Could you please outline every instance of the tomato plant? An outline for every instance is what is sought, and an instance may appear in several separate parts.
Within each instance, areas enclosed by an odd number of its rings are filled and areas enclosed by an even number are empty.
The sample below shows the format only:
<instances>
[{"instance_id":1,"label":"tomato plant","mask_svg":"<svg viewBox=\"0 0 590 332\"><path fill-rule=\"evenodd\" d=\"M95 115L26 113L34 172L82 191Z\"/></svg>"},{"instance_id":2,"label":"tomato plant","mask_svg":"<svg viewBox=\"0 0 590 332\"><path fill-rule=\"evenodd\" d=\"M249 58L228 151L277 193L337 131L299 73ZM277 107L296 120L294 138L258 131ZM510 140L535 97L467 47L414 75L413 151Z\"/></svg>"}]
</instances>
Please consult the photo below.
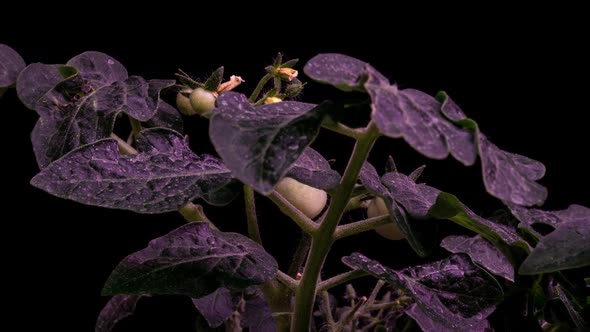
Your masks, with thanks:
<instances>
[{"instance_id":1,"label":"tomato plant","mask_svg":"<svg viewBox=\"0 0 590 332\"><path fill-rule=\"evenodd\" d=\"M112 296L98 317L95 331L110 331L118 321L133 313L137 301L165 294L189 297L198 313L198 330L224 329L259 331L291 330L368 331L419 329L426 331L486 331L492 328L488 318L510 295L528 304L523 314L536 329L552 330L561 326L583 329L589 326L582 314L589 302L579 290L587 280L567 273L590 265L590 208L574 204L563 210L550 211L539 208L547 198L547 189L538 182L546 172L541 162L499 148L445 91L432 96L416 89L400 88L367 62L343 54L325 53L309 59L302 69L308 79L349 92L358 100L328 101L315 105L298 99L305 87L294 60L284 61L280 53L248 96L238 91L243 79L234 75L224 82L224 67L217 68L203 83L180 70L175 79L147 79L129 74L123 64L102 52L84 52L59 65L36 63L27 65L15 50L0 44L0 94L13 87L20 102L40 116L30 136L40 172L32 178L31 185L55 196L88 205L151 214L179 211L188 223L151 241L145 248L124 258L106 280L102 295ZM420 181L423 167L407 173L397 168L392 157L385 167L367 162L376 141L384 139L401 139L423 156L436 160L452 158L466 167L480 166L484 189L504 205L502 217L478 215L456 196ZM321 272L335 242L373 230L387 239L405 241L416 256L426 259L420 265L394 269L360 253L352 252L340 259L350 270L325 279ZM278 261L265 249L258 221L257 200L268 198L304 233L289 270L280 270ZM355 142L345 168L340 172L319 152L311 147L321 130L329 130ZM226 206L238 198L244 201L247 235L222 231L206 211ZM216 155L195 154L183 132L183 120L208 121L209 137ZM345 124L347 109L359 104L367 116L362 127ZM433 231L434 224L452 222L465 232L437 238ZM351 283L368 276L377 279L374 288L360 296ZM120 118L128 119L130 128L124 137L114 129ZM444 258L427 260L434 248L441 246L449 252ZM347 283L344 302L336 298L332 290ZM174 93L178 110L161 97L166 90Z\"/></svg>"}]
</instances>

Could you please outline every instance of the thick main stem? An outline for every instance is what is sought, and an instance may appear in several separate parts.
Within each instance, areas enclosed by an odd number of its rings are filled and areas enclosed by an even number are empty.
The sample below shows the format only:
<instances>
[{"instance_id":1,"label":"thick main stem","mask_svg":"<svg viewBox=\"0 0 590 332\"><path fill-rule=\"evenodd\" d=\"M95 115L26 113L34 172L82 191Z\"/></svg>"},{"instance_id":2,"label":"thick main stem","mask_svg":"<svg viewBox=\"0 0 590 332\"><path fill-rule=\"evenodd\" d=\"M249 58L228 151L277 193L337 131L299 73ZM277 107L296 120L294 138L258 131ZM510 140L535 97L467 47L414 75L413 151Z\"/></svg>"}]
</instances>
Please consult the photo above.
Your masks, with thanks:
<instances>
[{"instance_id":1,"label":"thick main stem","mask_svg":"<svg viewBox=\"0 0 590 332\"><path fill-rule=\"evenodd\" d=\"M332 198L330 205L324 219L317 230L312 236L312 244L309 256L303 272L302 278L295 294L295 307L291 327L291 331L296 332L305 332L309 331L312 313L316 295L318 281L320 273L327 255L335 239L334 233L337 226L347 205L361 168L378 136L378 130L372 122L366 129L364 133L358 138L340 184Z\"/></svg>"}]
</instances>

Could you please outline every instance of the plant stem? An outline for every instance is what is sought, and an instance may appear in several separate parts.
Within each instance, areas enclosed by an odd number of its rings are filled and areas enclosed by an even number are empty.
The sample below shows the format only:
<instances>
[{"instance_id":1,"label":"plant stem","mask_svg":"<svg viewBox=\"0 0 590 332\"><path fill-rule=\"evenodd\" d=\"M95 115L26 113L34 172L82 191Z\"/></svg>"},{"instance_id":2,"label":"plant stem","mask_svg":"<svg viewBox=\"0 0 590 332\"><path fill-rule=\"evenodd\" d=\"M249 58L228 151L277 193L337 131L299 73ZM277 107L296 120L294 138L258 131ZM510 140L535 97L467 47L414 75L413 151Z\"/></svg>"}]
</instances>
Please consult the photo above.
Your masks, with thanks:
<instances>
[{"instance_id":1,"label":"plant stem","mask_svg":"<svg viewBox=\"0 0 590 332\"><path fill-rule=\"evenodd\" d=\"M269 73L264 76L261 79L257 85L255 89L248 99L250 103L254 103L258 97L262 90L266 84L273 76L273 75Z\"/></svg>"},{"instance_id":2,"label":"plant stem","mask_svg":"<svg viewBox=\"0 0 590 332\"><path fill-rule=\"evenodd\" d=\"M326 280L320 282L317 287L318 288L318 292L322 291L326 291L337 286L348 282L355 279L363 277L368 275L367 273L361 270L351 270L353 271L348 271L337 275L333 277Z\"/></svg>"},{"instance_id":3,"label":"plant stem","mask_svg":"<svg viewBox=\"0 0 590 332\"><path fill-rule=\"evenodd\" d=\"M323 265L327 255L335 239L334 232L338 224L347 205L356 182L361 168L380 133L374 124L370 123L356 143L340 184L335 192L327 212L317 231L312 233L312 244L307 262L305 266L300 285L297 289L295 296L295 303L293 319L292 320L291 331L302 332L309 331L314 302L316 295L318 280Z\"/></svg>"},{"instance_id":4,"label":"plant stem","mask_svg":"<svg viewBox=\"0 0 590 332\"><path fill-rule=\"evenodd\" d=\"M290 277L296 277L307 258L308 253L311 245L311 238L307 233L302 233L302 234L295 252L294 252L292 261L287 272Z\"/></svg>"},{"instance_id":5,"label":"plant stem","mask_svg":"<svg viewBox=\"0 0 590 332\"><path fill-rule=\"evenodd\" d=\"M131 155L138 154L138 151L125 141L118 136L116 134L112 133L111 138L115 139L117 143L119 150L124 154Z\"/></svg>"},{"instance_id":6,"label":"plant stem","mask_svg":"<svg viewBox=\"0 0 590 332\"><path fill-rule=\"evenodd\" d=\"M244 194L245 210L247 222L248 234L250 238L261 245L262 245L262 241L260 233L256 211L255 198L253 189L249 185L244 185L243 188Z\"/></svg>"},{"instance_id":7,"label":"plant stem","mask_svg":"<svg viewBox=\"0 0 590 332\"><path fill-rule=\"evenodd\" d=\"M275 191L273 193L267 196L269 198L275 203L284 214L288 216L305 232L312 235L316 232L318 228L318 224L316 223L300 211L281 195Z\"/></svg>"},{"instance_id":8,"label":"plant stem","mask_svg":"<svg viewBox=\"0 0 590 332\"><path fill-rule=\"evenodd\" d=\"M299 282L291 277L285 273L279 270L276 276L277 280L287 287L292 290L295 290L298 286Z\"/></svg>"},{"instance_id":9,"label":"plant stem","mask_svg":"<svg viewBox=\"0 0 590 332\"><path fill-rule=\"evenodd\" d=\"M355 139L359 139L363 134L363 129L351 128L341 123L335 121L328 117L322 123L323 128L325 128L335 132Z\"/></svg>"},{"instance_id":10,"label":"plant stem","mask_svg":"<svg viewBox=\"0 0 590 332\"><path fill-rule=\"evenodd\" d=\"M323 308L326 319L327 326L328 328L328 332L334 332L335 321L332 315L329 294L326 290L321 292L322 296L322 300Z\"/></svg>"},{"instance_id":11,"label":"plant stem","mask_svg":"<svg viewBox=\"0 0 590 332\"><path fill-rule=\"evenodd\" d=\"M132 135L134 139L138 139L137 138L142 129L142 126L140 121L136 119L129 116L129 119L132 131Z\"/></svg>"},{"instance_id":12,"label":"plant stem","mask_svg":"<svg viewBox=\"0 0 590 332\"><path fill-rule=\"evenodd\" d=\"M337 239L339 239L357 234L375 229L377 227L391 223L390 215L383 215L375 217L362 220L347 224L338 226L336 229L334 236Z\"/></svg>"}]
</instances>

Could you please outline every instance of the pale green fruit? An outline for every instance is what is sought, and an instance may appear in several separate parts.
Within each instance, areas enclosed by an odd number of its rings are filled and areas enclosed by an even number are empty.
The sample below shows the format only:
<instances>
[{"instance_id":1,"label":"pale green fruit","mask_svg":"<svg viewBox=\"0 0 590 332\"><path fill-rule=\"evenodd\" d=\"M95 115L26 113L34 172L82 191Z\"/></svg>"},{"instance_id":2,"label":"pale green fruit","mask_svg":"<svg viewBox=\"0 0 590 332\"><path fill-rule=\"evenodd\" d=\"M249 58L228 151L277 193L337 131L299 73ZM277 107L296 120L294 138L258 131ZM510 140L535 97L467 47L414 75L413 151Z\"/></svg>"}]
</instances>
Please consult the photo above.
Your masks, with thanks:
<instances>
[{"instance_id":1,"label":"pale green fruit","mask_svg":"<svg viewBox=\"0 0 590 332\"><path fill-rule=\"evenodd\" d=\"M291 203L294 206L304 214L310 218L314 218L320 214L327 202L327 194L325 191L309 186L289 177L285 177L276 185L275 190Z\"/></svg>"},{"instance_id":2,"label":"pale green fruit","mask_svg":"<svg viewBox=\"0 0 590 332\"><path fill-rule=\"evenodd\" d=\"M400 240L404 238L404 236L396 225L392 221L388 224L375 228L376 232L383 237L390 240ZM367 214L369 218L390 214L385 202L382 198L377 197L370 201L367 211Z\"/></svg>"},{"instance_id":3,"label":"pale green fruit","mask_svg":"<svg viewBox=\"0 0 590 332\"><path fill-rule=\"evenodd\" d=\"M197 114L197 112L192 108L189 97L186 96L179 92L176 97L176 105L180 112L185 115L190 116Z\"/></svg>"},{"instance_id":4,"label":"pale green fruit","mask_svg":"<svg viewBox=\"0 0 590 332\"><path fill-rule=\"evenodd\" d=\"M192 108L197 114L201 115L205 115L215 108L216 94L210 91L208 91L202 88L196 88L190 95L190 104Z\"/></svg>"}]
</instances>

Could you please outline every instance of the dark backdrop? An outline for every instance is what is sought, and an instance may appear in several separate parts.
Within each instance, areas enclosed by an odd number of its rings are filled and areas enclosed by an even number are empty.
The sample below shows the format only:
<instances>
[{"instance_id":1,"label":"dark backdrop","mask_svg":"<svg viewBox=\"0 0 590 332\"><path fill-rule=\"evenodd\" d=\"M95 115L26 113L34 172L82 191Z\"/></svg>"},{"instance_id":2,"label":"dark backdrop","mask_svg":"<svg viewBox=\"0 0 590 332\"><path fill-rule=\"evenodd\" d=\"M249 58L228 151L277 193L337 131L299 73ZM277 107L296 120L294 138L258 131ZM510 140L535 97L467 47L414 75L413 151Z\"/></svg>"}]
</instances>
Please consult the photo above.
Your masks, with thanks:
<instances>
[{"instance_id":1,"label":"dark backdrop","mask_svg":"<svg viewBox=\"0 0 590 332\"><path fill-rule=\"evenodd\" d=\"M239 74L248 81L238 91L251 91L276 52L282 51L287 58L301 58L300 69L307 59L320 52L341 52L366 60L402 87L413 87L432 94L445 89L499 147L542 161L547 167L547 176L540 182L549 188L548 209L562 209L570 203L590 204L587 155L589 150L588 126L589 54L583 47L588 30L573 11L550 7L522 11L489 9L467 15L430 17L422 16L390 15L380 10L316 15L303 14L296 8L264 12L265 18L219 16L215 24L199 21L193 12L179 10L181 18L167 26L151 17L129 23L128 17L106 16L107 20L71 22L61 25L37 23L31 32L24 32L21 25L0 30L0 42L14 47L28 62L61 63L86 49L106 52L122 62L130 72L148 78L171 78L178 67L202 78L218 66L225 65L226 74ZM9 281L4 285L10 295L10 310L25 329L91 330L96 317L106 299L99 297L102 284L120 259L183 223L179 214L147 215L89 207L55 198L31 187L28 180L38 172L28 137L38 115L20 105L13 90L0 99L0 109L2 116L3 174L9 185L5 191L2 236L5 256L2 271ZM402 172L427 164L423 180L446 191L454 193L477 211L487 216L499 207L497 201L486 195L480 177L479 164L467 169L454 160L430 161L413 152L402 140L381 139L370 159L377 166L382 166L388 154L393 154ZM175 297L140 303L138 316L123 323L119 331L190 331L192 309L187 301ZM337 256L356 250L376 258L393 267L420 262L404 242L388 242L370 234L338 243L326 271L326 276L345 270ZM282 266L287 264L297 239L296 228L261 197L262 237L270 252L277 256ZM351 147L350 140L323 132L315 146L329 159L336 159L335 167L342 169ZM240 213L242 202L237 201L226 209L207 208L207 214L225 230L244 231L245 222ZM210 151L205 120L185 118L186 128L196 151ZM333 90L310 82L303 96L303 101L318 102L324 98L342 96ZM458 231L452 225L443 224L443 232ZM219 25L228 25L233 31L225 33ZM173 93L165 96L172 102ZM556 16L566 20L557 23ZM302 81L309 81L301 72Z\"/></svg>"}]
</instances>

